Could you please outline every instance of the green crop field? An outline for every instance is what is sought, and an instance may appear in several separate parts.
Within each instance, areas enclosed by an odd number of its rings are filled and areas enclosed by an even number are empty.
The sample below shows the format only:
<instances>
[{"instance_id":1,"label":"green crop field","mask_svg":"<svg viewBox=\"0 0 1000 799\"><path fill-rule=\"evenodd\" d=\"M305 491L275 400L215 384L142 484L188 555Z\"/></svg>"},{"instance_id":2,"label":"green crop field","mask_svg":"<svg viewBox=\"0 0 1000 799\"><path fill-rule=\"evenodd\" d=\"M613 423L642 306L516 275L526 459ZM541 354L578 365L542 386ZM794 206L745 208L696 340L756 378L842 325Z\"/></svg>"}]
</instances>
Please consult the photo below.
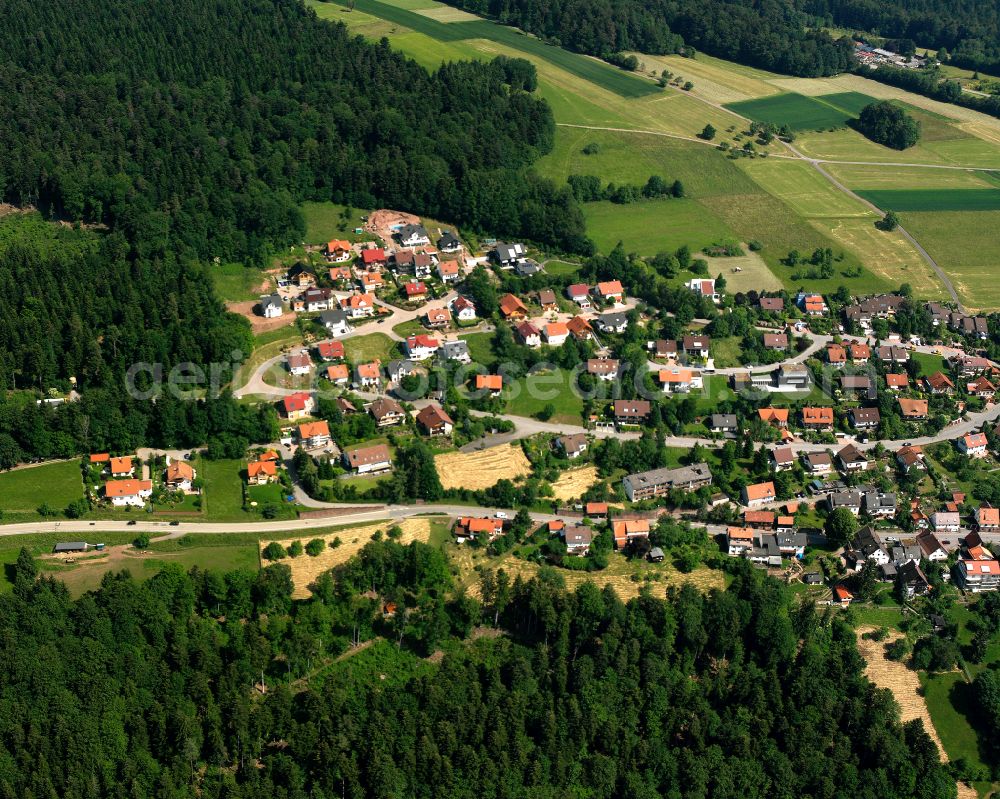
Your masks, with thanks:
<instances>
[{"instance_id":1,"label":"green crop field","mask_svg":"<svg viewBox=\"0 0 1000 799\"><path fill-rule=\"evenodd\" d=\"M620 240L628 251L650 256L662 251L673 251L685 244L696 250L709 246L717 241L731 237L728 227L696 201L687 199L651 200L636 204L620 205L607 202L585 203L584 210L589 234L602 252L609 252Z\"/></svg>"},{"instance_id":2,"label":"green crop field","mask_svg":"<svg viewBox=\"0 0 1000 799\"><path fill-rule=\"evenodd\" d=\"M759 122L768 122L778 125L787 125L793 130L812 130L844 126L851 118L855 117L865 105L875 102L874 98L855 92L843 92L813 97L792 93L727 104L728 109Z\"/></svg>"},{"instance_id":3,"label":"green crop field","mask_svg":"<svg viewBox=\"0 0 1000 799\"><path fill-rule=\"evenodd\" d=\"M83 487L80 463L76 460L46 464L0 473L0 511L7 513L23 513L36 514L36 509L45 504L55 510L63 510L70 502L83 496Z\"/></svg>"},{"instance_id":4,"label":"green crop field","mask_svg":"<svg viewBox=\"0 0 1000 799\"><path fill-rule=\"evenodd\" d=\"M991 211L1000 210L1000 189L893 189L855 190L858 194L884 210L892 209L898 212L911 211Z\"/></svg>"}]
</instances>

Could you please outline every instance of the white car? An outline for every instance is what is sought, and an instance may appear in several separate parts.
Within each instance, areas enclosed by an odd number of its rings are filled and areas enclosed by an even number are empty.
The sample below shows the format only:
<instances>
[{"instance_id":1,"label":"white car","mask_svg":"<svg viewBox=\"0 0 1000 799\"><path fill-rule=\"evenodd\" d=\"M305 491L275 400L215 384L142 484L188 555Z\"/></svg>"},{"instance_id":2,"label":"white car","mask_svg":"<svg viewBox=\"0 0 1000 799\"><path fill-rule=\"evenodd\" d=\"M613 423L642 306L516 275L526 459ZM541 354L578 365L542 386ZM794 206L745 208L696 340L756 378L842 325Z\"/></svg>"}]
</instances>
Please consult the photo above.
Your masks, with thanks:
<instances>
[{"instance_id":1,"label":"white car","mask_svg":"<svg viewBox=\"0 0 1000 799\"><path fill-rule=\"evenodd\" d=\"M507 513L504 511L495 511L494 517L498 519L503 519L505 520L509 518Z\"/></svg>"}]
</instances>

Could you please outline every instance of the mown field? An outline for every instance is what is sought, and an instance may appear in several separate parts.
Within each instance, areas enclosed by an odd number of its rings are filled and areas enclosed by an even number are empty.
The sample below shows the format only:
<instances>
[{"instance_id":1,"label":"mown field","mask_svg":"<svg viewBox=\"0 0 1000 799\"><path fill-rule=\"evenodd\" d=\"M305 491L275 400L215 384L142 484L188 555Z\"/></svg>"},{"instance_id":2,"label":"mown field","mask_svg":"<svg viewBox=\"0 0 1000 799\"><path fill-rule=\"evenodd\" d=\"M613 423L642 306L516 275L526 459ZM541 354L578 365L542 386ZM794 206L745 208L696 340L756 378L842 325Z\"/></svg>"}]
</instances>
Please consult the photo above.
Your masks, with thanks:
<instances>
[{"instance_id":1,"label":"mown field","mask_svg":"<svg viewBox=\"0 0 1000 799\"><path fill-rule=\"evenodd\" d=\"M38 508L44 504L55 510L61 511L71 502L84 496L80 462L75 460L44 464L0 473L0 512L35 515Z\"/></svg>"},{"instance_id":2,"label":"mown field","mask_svg":"<svg viewBox=\"0 0 1000 799\"><path fill-rule=\"evenodd\" d=\"M812 97L795 93L785 93L770 97L731 103L725 106L733 111L756 121L789 126L793 131L812 130L843 126L867 105L874 102L874 98L855 92L844 92Z\"/></svg>"}]
</instances>

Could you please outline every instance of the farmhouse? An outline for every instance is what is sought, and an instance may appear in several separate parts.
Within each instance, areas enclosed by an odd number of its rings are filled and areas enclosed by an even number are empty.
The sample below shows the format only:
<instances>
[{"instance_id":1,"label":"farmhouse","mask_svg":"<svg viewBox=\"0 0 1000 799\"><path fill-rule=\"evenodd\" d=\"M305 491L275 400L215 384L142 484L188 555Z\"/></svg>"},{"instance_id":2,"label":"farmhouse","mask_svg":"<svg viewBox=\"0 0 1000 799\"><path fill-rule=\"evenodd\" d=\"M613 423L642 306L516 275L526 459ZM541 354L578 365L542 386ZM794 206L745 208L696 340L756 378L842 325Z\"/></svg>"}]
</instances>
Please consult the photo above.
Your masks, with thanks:
<instances>
[{"instance_id":1,"label":"farmhouse","mask_svg":"<svg viewBox=\"0 0 1000 799\"><path fill-rule=\"evenodd\" d=\"M143 507L145 503L152 495L152 480L124 479L126 480L113 480L105 483L104 488L105 498L109 500L114 507Z\"/></svg>"},{"instance_id":2,"label":"farmhouse","mask_svg":"<svg viewBox=\"0 0 1000 799\"><path fill-rule=\"evenodd\" d=\"M384 443L371 446L356 448L344 451L342 457L346 467L359 474L388 470L392 464L388 446Z\"/></svg>"},{"instance_id":3,"label":"farmhouse","mask_svg":"<svg viewBox=\"0 0 1000 799\"><path fill-rule=\"evenodd\" d=\"M706 463L696 463L686 467L657 469L645 472L630 474L623 478L623 487L629 501L637 501L667 494L673 489L691 492L712 484L712 475Z\"/></svg>"}]
</instances>

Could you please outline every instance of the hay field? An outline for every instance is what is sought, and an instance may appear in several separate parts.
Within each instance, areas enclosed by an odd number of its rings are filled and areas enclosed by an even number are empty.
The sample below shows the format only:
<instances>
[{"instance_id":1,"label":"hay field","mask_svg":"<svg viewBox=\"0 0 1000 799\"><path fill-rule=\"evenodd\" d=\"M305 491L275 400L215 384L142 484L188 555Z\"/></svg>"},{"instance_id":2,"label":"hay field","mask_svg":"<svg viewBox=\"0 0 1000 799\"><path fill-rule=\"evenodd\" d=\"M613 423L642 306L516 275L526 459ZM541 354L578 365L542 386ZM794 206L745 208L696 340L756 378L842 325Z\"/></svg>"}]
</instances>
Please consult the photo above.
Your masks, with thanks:
<instances>
[{"instance_id":1,"label":"hay field","mask_svg":"<svg viewBox=\"0 0 1000 799\"><path fill-rule=\"evenodd\" d=\"M701 252L698 256L708 262L709 275L723 274L726 280L727 292L732 293L752 290L759 291L765 290L770 291L780 290L783 286L782 282L770 269L759 253L750 251L743 245L746 255L734 257L710 257ZM733 272L737 268L742 271Z\"/></svg>"},{"instance_id":2,"label":"hay field","mask_svg":"<svg viewBox=\"0 0 1000 799\"><path fill-rule=\"evenodd\" d=\"M880 688L886 688L890 690L900 707L901 720L904 722L919 718L939 749L942 759L946 759L943 745L934 726L923 697L920 692L919 674L903 663L891 660L885 657L885 645L904 636L893 630L883 641L879 642L861 638L862 634L877 629L872 625L857 627L857 646L860 653L867 663L866 676Z\"/></svg>"},{"instance_id":3,"label":"hay field","mask_svg":"<svg viewBox=\"0 0 1000 799\"><path fill-rule=\"evenodd\" d=\"M460 9L447 6L434 6L436 7L413 9L416 13L428 17L438 22L444 23L461 22L474 22L479 20L480 18L470 13Z\"/></svg>"},{"instance_id":4,"label":"hay field","mask_svg":"<svg viewBox=\"0 0 1000 799\"><path fill-rule=\"evenodd\" d=\"M635 52L634 54L648 71L658 75L665 69L694 83L691 93L704 98L712 103L721 104L758 98L778 93L779 89L766 81L771 74L745 67L740 71L733 69L725 62L700 54L696 60L676 55L658 56Z\"/></svg>"},{"instance_id":5,"label":"hay field","mask_svg":"<svg viewBox=\"0 0 1000 799\"><path fill-rule=\"evenodd\" d=\"M824 168L852 190L859 193L870 190L947 189L980 189L994 187L998 184L990 182L985 173L951 169L921 168L910 168L904 169L853 164L825 164Z\"/></svg>"},{"instance_id":6,"label":"hay field","mask_svg":"<svg viewBox=\"0 0 1000 799\"><path fill-rule=\"evenodd\" d=\"M560 475L559 479L552 484L553 494L556 500L567 501L579 497L597 481L597 469L593 466L585 466L585 467L569 470Z\"/></svg>"},{"instance_id":7,"label":"hay field","mask_svg":"<svg viewBox=\"0 0 1000 799\"><path fill-rule=\"evenodd\" d=\"M301 535L283 539L263 538L259 545L262 563L269 563L263 557L263 551L270 542L275 541L287 548L293 541L298 540L304 545L314 538L321 538L328 544L322 553L314 557L304 553L296 558L287 557L277 562L290 566L294 588L293 598L301 599L309 596L308 586L323 573L346 562L360 551L376 531L384 532L396 524L404 531L397 541L403 545L415 541L428 542L432 520L427 517L415 517L395 522L388 520L346 529L313 533L305 530ZM329 543L338 537L342 544L335 549L330 548Z\"/></svg>"},{"instance_id":8,"label":"hay field","mask_svg":"<svg viewBox=\"0 0 1000 799\"><path fill-rule=\"evenodd\" d=\"M741 159L738 164L750 177L769 193L785 201L801 215L807 218L828 217L849 217L874 216L872 212L856 200L838 189L810 164L801 161L770 159Z\"/></svg>"},{"instance_id":9,"label":"hay field","mask_svg":"<svg viewBox=\"0 0 1000 799\"><path fill-rule=\"evenodd\" d=\"M530 473L531 465L518 445L493 447L470 453L455 452L435 455L435 464L444 489L462 488L477 490L490 487L503 478L512 480Z\"/></svg>"}]
</instances>

